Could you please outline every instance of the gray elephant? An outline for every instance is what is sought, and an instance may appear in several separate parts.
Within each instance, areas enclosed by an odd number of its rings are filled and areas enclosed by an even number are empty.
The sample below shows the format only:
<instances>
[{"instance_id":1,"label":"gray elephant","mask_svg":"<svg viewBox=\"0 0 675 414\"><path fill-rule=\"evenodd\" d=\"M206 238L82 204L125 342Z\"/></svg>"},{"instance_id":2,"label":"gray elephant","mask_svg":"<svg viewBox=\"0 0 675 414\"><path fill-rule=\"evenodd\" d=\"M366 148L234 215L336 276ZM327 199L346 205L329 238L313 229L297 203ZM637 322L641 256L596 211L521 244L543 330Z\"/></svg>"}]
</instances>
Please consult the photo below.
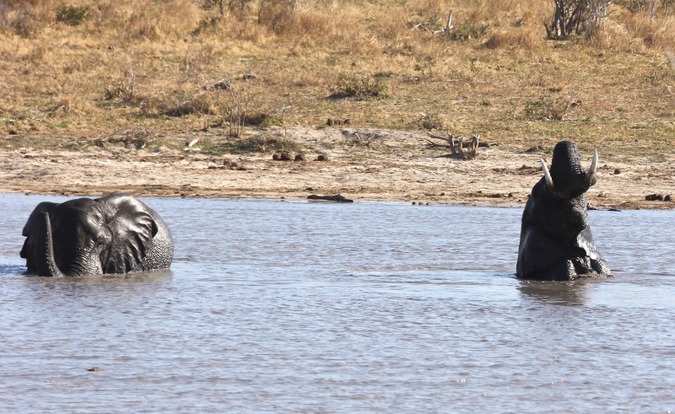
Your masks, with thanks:
<instances>
[{"instance_id":1,"label":"gray elephant","mask_svg":"<svg viewBox=\"0 0 675 414\"><path fill-rule=\"evenodd\" d=\"M26 237L20 256L26 259L27 274L46 276L79 276L96 274L123 273L169 268L173 258L173 241L168 227L156 212L131 195L120 193L112 193L107 196L95 199L79 198L60 203L42 202L34 209L24 227L22 235Z\"/></svg>"},{"instance_id":2,"label":"gray elephant","mask_svg":"<svg viewBox=\"0 0 675 414\"><path fill-rule=\"evenodd\" d=\"M578 278L602 275L609 275L611 271L595 246L588 221L587 210L588 204L584 193L595 183L598 158L596 149L589 170L585 172L581 166L576 145L569 141L562 141L555 146L550 172L542 159L543 176L535 185L525 208L522 218L516 277L524 279L551 280L570 280Z\"/></svg>"}]
</instances>

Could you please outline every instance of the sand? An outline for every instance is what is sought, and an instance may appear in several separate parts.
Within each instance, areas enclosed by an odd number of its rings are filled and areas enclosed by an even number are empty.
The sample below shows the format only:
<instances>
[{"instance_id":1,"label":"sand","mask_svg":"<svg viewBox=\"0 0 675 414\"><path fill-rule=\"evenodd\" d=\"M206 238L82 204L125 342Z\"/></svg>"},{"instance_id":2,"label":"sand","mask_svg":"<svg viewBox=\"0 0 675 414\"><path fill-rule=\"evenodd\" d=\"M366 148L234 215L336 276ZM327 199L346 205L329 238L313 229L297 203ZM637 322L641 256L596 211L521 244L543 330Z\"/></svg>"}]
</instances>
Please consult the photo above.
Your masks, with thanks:
<instances>
[{"instance_id":1,"label":"sand","mask_svg":"<svg viewBox=\"0 0 675 414\"><path fill-rule=\"evenodd\" d=\"M542 153L510 150L498 143L479 148L476 158L469 160L448 156L450 151L427 146L426 133L378 129L297 127L289 130L276 129L263 132L269 136L287 139L303 147L307 161L274 161L271 152L214 155L214 143L228 139L205 133L132 140L98 140L94 138L53 138L51 149L9 146L0 150L0 192L97 196L113 191L124 191L140 196L306 199L309 194L328 195L340 194L355 201L397 201L420 204L455 204L485 206L524 206L532 187L541 177L539 162ZM675 195L675 156L672 152L654 157L634 155L606 160L601 152L597 183L587 194L591 207L613 209L673 209L673 201L645 200L649 194ZM329 161L316 161L319 153L328 155ZM582 153L583 162L590 163L591 153Z\"/></svg>"}]
</instances>

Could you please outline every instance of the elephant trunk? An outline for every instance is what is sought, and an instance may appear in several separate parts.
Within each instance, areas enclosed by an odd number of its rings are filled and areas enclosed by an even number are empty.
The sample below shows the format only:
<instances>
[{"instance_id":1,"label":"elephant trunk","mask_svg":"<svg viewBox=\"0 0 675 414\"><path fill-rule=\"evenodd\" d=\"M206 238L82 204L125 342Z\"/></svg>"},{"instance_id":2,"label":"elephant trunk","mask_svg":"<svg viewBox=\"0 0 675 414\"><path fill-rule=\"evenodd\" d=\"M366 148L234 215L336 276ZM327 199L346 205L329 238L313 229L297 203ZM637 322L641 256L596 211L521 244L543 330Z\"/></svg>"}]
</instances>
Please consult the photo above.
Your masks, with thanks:
<instances>
[{"instance_id":1,"label":"elephant trunk","mask_svg":"<svg viewBox=\"0 0 675 414\"><path fill-rule=\"evenodd\" d=\"M52 234L51 223L48 212L44 212L44 225L45 227L43 237L41 237L40 250L38 253L37 267L38 275L43 276L54 276L59 277L64 275L59 269L54 258L53 239Z\"/></svg>"},{"instance_id":2,"label":"elephant trunk","mask_svg":"<svg viewBox=\"0 0 675 414\"><path fill-rule=\"evenodd\" d=\"M576 145L568 141L558 142L554 150L552 163L550 171L547 167L545 162L541 160L542 169L548 190L576 195L586 192L590 186L594 185L596 181L595 175L597 170L598 158L597 149L594 153L593 159L587 172L583 170Z\"/></svg>"},{"instance_id":3,"label":"elephant trunk","mask_svg":"<svg viewBox=\"0 0 675 414\"><path fill-rule=\"evenodd\" d=\"M580 177L585 174L581 165L579 153L575 144L569 141L564 141L557 144L554 149L550 171L555 184L565 187L576 185Z\"/></svg>"}]
</instances>

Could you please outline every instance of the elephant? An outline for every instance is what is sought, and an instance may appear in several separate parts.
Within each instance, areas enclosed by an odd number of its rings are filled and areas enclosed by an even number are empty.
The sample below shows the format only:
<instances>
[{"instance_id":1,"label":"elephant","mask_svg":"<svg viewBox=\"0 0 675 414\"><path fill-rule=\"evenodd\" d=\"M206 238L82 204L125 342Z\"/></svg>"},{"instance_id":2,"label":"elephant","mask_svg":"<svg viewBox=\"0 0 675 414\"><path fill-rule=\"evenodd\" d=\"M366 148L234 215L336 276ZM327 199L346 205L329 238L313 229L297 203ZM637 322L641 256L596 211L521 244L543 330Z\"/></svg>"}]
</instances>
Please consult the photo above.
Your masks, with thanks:
<instances>
[{"instance_id":1,"label":"elephant","mask_svg":"<svg viewBox=\"0 0 675 414\"><path fill-rule=\"evenodd\" d=\"M116 274L169 268L173 258L174 245L170 231L158 213L131 195L117 192L99 198L77 198L60 203L42 202L31 213L23 229L24 243L19 255L26 260L26 274L44 276L78 276L104 274Z\"/></svg>"},{"instance_id":2,"label":"elephant","mask_svg":"<svg viewBox=\"0 0 675 414\"><path fill-rule=\"evenodd\" d=\"M588 204L585 193L597 180L596 174L598 162L598 154L596 149L590 166L586 173L582 169L578 150L575 144L569 141L561 141L555 145L550 172L543 158L541 161L543 176L534 186L525 207L522 217L516 277L522 279L549 280L572 280L585 277L611 275L611 271L596 247L593 240L587 214Z\"/></svg>"}]
</instances>

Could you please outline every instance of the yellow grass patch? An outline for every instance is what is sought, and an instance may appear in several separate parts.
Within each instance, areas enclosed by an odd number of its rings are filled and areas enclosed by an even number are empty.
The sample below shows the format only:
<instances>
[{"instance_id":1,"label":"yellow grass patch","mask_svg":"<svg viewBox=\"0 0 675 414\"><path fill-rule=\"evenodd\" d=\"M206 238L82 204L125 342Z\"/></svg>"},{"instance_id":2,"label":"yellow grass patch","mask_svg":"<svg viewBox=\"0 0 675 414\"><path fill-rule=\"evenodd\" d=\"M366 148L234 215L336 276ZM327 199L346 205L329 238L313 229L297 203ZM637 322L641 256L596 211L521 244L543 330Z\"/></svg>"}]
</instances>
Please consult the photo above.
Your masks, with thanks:
<instances>
[{"instance_id":1,"label":"yellow grass patch","mask_svg":"<svg viewBox=\"0 0 675 414\"><path fill-rule=\"evenodd\" d=\"M250 131L257 126L325 126L327 119L350 119L350 125L409 129L432 128L463 135L482 134L483 139L521 148L540 141L552 142L564 138L619 147L635 142L644 147L673 150L666 144L673 134L673 52L675 28L673 11L664 5L655 11L632 10L626 2L615 4L601 31L589 39L547 41L544 22L551 18L552 4L519 0L421 0L321 1L261 0L224 2L222 14L216 2L196 0L145 1L137 0L35 0L27 1L11 0L0 7L0 134L50 134L91 136L131 126L163 133L209 131L226 136L233 132L232 122L239 122Z\"/></svg>"}]
</instances>

